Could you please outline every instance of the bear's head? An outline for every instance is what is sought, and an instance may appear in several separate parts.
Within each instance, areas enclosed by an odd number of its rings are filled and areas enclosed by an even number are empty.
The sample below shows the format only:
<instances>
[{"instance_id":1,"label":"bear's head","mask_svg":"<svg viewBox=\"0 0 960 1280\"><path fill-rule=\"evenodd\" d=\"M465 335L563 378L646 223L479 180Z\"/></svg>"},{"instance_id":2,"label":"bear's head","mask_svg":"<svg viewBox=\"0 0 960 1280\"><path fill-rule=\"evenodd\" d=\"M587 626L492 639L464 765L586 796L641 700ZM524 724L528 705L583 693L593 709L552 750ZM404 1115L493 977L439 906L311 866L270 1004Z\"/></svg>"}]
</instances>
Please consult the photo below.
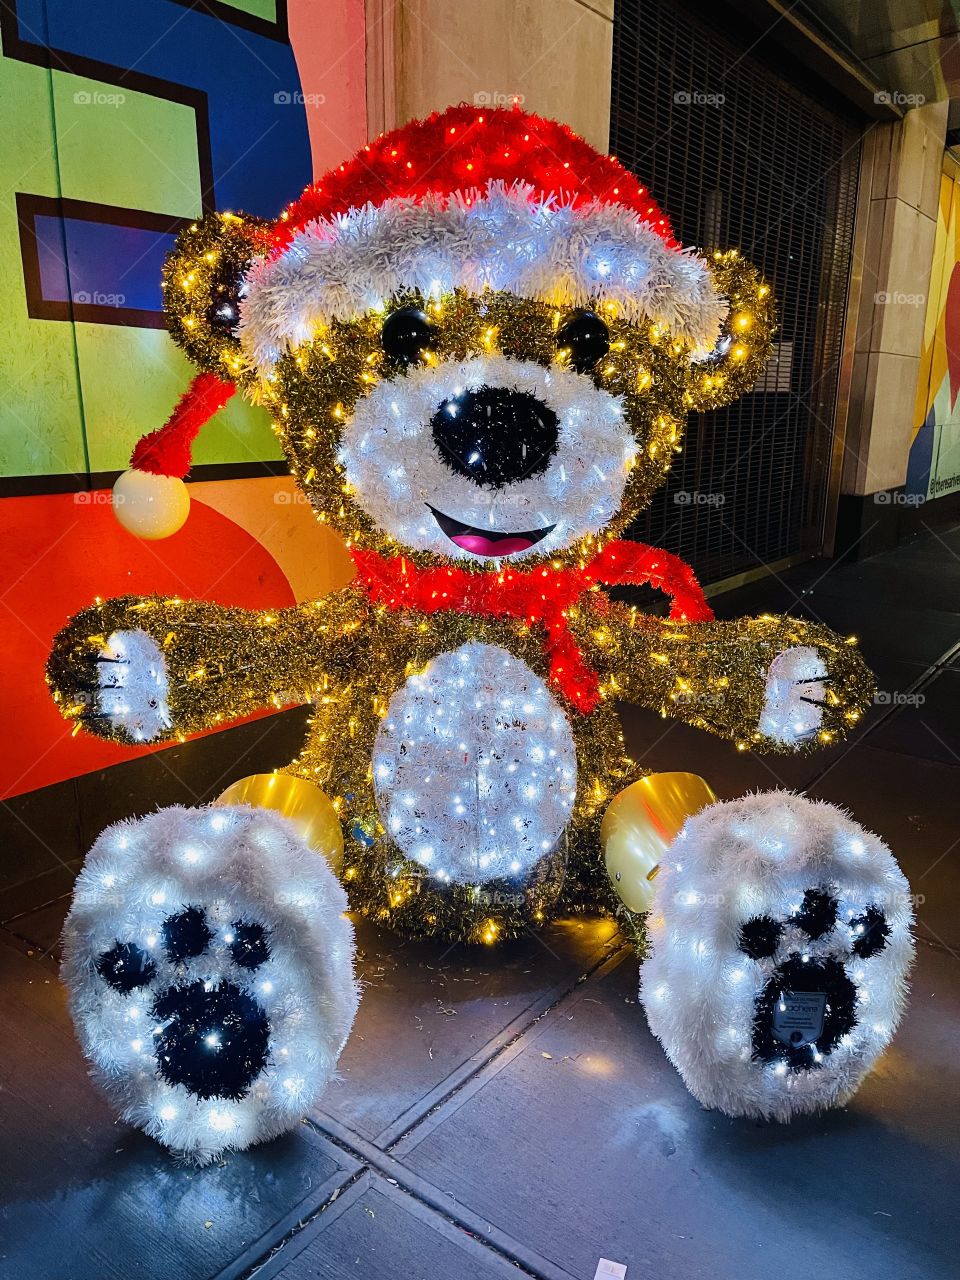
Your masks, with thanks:
<instances>
[{"instance_id":1,"label":"bear's head","mask_svg":"<svg viewBox=\"0 0 960 1280\"><path fill-rule=\"evenodd\" d=\"M502 562L576 562L622 531L662 482L681 440L686 413L726 404L754 385L769 355L773 318L771 290L735 251L700 254L680 248L646 189L617 160L601 155L562 126L516 110L460 106L385 135L312 187L273 224L235 214L214 214L183 231L164 271L165 306L171 333L198 366L267 407L296 478L318 513L356 547L403 554L419 564L483 568Z\"/></svg>"}]
</instances>

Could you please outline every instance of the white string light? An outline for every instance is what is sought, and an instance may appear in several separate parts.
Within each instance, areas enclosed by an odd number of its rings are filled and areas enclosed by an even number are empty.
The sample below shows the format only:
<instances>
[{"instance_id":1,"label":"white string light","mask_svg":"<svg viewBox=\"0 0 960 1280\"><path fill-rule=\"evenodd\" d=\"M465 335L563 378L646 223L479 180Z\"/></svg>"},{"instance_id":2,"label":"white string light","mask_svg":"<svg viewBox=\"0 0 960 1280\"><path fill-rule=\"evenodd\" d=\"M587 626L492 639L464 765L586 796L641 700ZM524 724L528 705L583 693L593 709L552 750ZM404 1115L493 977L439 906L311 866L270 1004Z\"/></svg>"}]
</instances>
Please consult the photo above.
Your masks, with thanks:
<instances>
[{"instance_id":1,"label":"white string light","mask_svg":"<svg viewBox=\"0 0 960 1280\"><path fill-rule=\"evenodd\" d=\"M771 664L767 674L764 706L759 723L759 730L774 741L792 746L813 736L821 726L826 696L824 681L828 674L824 659L812 646L795 646L778 655Z\"/></svg>"}]
</instances>

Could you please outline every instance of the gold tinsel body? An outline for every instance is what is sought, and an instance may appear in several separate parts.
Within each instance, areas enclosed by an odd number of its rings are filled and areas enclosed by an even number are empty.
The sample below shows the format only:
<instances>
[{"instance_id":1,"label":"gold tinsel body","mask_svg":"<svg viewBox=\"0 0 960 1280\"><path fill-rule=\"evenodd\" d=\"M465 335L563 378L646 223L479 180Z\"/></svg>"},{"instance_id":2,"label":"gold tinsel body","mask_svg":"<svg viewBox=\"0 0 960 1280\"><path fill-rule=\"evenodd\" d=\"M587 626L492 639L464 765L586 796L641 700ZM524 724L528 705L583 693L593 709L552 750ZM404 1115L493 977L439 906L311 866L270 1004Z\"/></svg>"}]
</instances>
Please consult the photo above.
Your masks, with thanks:
<instances>
[{"instance_id":1,"label":"gold tinsel body","mask_svg":"<svg viewBox=\"0 0 960 1280\"><path fill-rule=\"evenodd\" d=\"M510 935L553 910L560 886L553 872L519 896L515 886L490 882L481 888L438 889L421 866L406 858L385 832L376 807L371 768L373 740L393 693L438 655L472 641L498 646L525 662L545 682L550 672L538 629L522 624L451 613L432 615L375 607L354 587L319 600L270 614L201 603L127 597L98 604L78 615L58 638L48 669L55 696L65 715L104 736L129 742L125 734L98 717L89 702L96 660L113 631L142 628L161 646L170 676L169 706L173 724L165 738L176 738L243 716L262 706L310 702L314 710L303 749L287 770L317 783L335 803L345 828L344 877L355 907L406 932L490 941ZM578 770L576 805L566 835L567 873L559 900L571 909L611 905L596 832L607 801L641 772L625 753L616 699L634 701L747 746L785 750L756 731L769 663L787 646L814 643L827 660L833 681L818 743L841 737L860 716L872 693L872 682L856 648L817 624L779 617L680 625L614 605L601 612L589 596L569 622L586 659L600 675L603 698L588 716L565 707L576 745Z\"/></svg>"}]
</instances>

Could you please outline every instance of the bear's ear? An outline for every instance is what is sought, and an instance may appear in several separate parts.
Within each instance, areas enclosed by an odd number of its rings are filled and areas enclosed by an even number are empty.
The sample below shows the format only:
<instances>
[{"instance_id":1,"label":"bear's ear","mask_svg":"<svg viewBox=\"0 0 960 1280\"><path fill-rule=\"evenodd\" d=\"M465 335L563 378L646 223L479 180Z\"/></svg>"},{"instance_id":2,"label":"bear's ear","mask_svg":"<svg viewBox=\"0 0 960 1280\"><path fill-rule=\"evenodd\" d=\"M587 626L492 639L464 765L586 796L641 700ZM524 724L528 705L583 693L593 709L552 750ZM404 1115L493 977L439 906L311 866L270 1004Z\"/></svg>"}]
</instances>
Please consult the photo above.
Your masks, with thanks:
<instances>
[{"instance_id":1,"label":"bear's ear","mask_svg":"<svg viewBox=\"0 0 960 1280\"><path fill-rule=\"evenodd\" d=\"M762 375L770 356L776 324L774 298L770 286L762 280L755 267L735 250L705 252L703 257L710 271L716 291L729 304L718 340L709 356L691 361L686 398L687 408L702 412L726 406L753 388Z\"/></svg>"},{"instance_id":2,"label":"bear's ear","mask_svg":"<svg viewBox=\"0 0 960 1280\"><path fill-rule=\"evenodd\" d=\"M270 222L243 214L212 213L181 231L163 267L163 306L168 329L174 340L200 369L225 381L234 381L244 366L237 336L240 302L244 294L246 274L255 258L266 254L272 246Z\"/></svg>"}]
</instances>

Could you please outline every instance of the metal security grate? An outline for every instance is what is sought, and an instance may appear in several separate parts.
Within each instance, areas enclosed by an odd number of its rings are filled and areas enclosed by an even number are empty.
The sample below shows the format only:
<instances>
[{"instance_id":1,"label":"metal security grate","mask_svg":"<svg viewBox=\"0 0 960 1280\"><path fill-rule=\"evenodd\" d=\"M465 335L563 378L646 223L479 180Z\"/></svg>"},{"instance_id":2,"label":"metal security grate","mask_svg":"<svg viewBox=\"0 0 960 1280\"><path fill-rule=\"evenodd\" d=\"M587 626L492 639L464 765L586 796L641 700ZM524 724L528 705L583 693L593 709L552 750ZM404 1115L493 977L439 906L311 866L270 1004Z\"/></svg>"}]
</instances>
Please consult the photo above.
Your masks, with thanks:
<instances>
[{"instance_id":1,"label":"metal security grate","mask_svg":"<svg viewBox=\"0 0 960 1280\"><path fill-rule=\"evenodd\" d=\"M741 248L774 285L779 309L779 364L769 368L757 389L724 411L690 417L684 453L678 457L669 480L631 530L631 536L662 545L686 558L707 583L821 547L856 194L860 134L670 0L618 0L615 16L610 150L645 182L671 219L677 236L684 244Z\"/></svg>"}]
</instances>

